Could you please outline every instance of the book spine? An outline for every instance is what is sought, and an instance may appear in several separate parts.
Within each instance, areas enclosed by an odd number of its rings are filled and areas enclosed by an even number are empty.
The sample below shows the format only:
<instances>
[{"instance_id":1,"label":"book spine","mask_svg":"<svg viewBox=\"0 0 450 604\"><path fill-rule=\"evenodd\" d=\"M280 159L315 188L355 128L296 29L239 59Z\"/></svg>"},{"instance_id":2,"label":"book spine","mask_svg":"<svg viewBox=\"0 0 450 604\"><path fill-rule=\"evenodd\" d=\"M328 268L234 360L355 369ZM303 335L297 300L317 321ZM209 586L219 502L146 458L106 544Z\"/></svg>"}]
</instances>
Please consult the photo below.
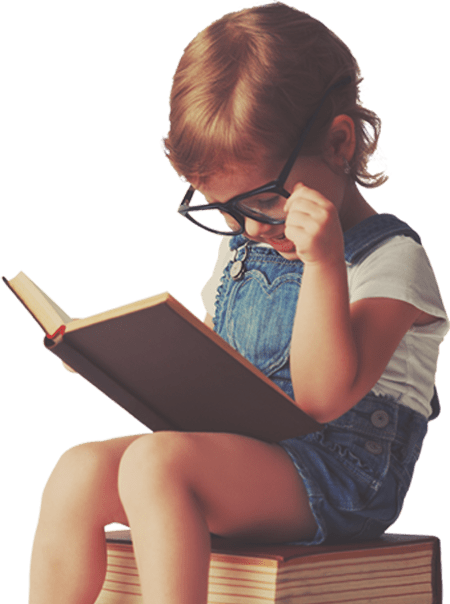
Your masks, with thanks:
<instances>
[{"instance_id":1,"label":"book spine","mask_svg":"<svg viewBox=\"0 0 450 604\"><path fill-rule=\"evenodd\" d=\"M440 540L435 537L433 551L432 570L433 578L432 576L433 596L433 604L442 604L443 600L442 570L441 561L441 553Z\"/></svg>"},{"instance_id":2,"label":"book spine","mask_svg":"<svg viewBox=\"0 0 450 604\"><path fill-rule=\"evenodd\" d=\"M168 430L177 430L178 428L131 393L126 390L117 382L72 346L64 340L64 334L59 334L53 339L45 337L44 342L45 346L76 372L80 374L92 384L136 418L153 431Z\"/></svg>"}]
</instances>

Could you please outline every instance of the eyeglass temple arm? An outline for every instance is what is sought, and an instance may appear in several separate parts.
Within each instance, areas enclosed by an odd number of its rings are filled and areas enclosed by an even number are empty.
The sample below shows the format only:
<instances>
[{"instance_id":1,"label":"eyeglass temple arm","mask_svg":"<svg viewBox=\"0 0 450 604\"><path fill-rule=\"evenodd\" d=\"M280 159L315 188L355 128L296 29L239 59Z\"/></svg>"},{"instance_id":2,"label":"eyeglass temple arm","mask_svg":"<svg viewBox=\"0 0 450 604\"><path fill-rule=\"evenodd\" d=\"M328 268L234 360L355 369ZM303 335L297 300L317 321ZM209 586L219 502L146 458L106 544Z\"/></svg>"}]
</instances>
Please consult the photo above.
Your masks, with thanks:
<instances>
[{"instance_id":1,"label":"eyeglass temple arm","mask_svg":"<svg viewBox=\"0 0 450 604\"><path fill-rule=\"evenodd\" d=\"M184 213L189 206L189 203L191 200L195 191L194 186L190 185L178 209L178 212L183 213Z\"/></svg>"},{"instance_id":2,"label":"eyeglass temple arm","mask_svg":"<svg viewBox=\"0 0 450 604\"><path fill-rule=\"evenodd\" d=\"M308 120L299 140L288 161L284 167L279 177L278 181L279 185L283 186L285 181L291 170L303 145L306 138L317 116L330 93L339 87L349 84L352 80L351 76L347 76L328 88L315 110Z\"/></svg>"}]
</instances>

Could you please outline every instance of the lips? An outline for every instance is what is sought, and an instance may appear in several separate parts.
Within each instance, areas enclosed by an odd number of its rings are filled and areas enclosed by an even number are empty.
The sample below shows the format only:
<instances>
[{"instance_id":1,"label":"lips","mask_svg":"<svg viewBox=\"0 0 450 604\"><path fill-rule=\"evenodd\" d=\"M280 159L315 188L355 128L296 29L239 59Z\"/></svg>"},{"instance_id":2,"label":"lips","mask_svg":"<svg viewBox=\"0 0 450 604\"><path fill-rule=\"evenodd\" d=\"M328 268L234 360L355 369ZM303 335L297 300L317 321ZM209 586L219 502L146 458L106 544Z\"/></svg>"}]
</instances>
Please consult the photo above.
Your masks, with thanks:
<instances>
[{"instance_id":1,"label":"lips","mask_svg":"<svg viewBox=\"0 0 450 604\"><path fill-rule=\"evenodd\" d=\"M277 251L285 253L295 252L295 246L293 242L283 235L277 238L266 239L265 241L270 245Z\"/></svg>"}]
</instances>

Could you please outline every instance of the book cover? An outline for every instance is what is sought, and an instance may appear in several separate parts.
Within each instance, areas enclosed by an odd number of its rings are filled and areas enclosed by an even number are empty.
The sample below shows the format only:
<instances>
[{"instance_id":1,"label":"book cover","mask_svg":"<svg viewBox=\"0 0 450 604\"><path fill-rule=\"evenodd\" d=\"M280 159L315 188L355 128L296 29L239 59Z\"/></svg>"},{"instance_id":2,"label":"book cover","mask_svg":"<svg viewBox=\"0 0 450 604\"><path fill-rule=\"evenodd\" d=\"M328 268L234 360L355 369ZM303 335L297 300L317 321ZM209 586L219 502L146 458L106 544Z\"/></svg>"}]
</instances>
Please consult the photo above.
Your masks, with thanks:
<instances>
[{"instance_id":1,"label":"book cover","mask_svg":"<svg viewBox=\"0 0 450 604\"><path fill-rule=\"evenodd\" d=\"M64 320L67 316L24 275L6 283L45 330L47 334L44 341L47 348L153 431L168 429L185 431L222 432L241 434L269 442L276 442L318 430L322 427L298 408L290 398L267 377L186 309L169 294L162 294L84 319Z\"/></svg>"}]
</instances>

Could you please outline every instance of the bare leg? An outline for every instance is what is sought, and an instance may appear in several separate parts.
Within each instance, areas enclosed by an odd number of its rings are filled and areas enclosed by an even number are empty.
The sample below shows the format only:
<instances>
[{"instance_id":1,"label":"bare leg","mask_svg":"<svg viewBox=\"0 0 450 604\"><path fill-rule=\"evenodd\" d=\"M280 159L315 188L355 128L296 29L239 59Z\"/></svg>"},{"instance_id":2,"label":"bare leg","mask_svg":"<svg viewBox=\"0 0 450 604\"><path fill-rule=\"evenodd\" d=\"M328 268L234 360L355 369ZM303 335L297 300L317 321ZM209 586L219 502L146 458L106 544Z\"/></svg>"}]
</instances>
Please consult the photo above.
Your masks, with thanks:
<instances>
[{"instance_id":1,"label":"bare leg","mask_svg":"<svg viewBox=\"0 0 450 604\"><path fill-rule=\"evenodd\" d=\"M207 604L207 581L210 550L209 533L243 538L254 541L279 542L308 538L315 534L316 524L309 506L306 490L286 452L279 446L266 444L246 437L224 434L189 434L165 432L142 437L135 441L124 454L119 471L119 493L131 527L145 604Z\"/></svg>"},{"instance_id":2,"label":"bare leg","mask_svg":"<svg viewBox=\"0 0 450 604\"><path fill-rule=\"evenodd\" d=\"M134 436L100 443L90 443L76 447L64 454L52 474L44 491L40 516L32 556L30 590L30 604L93 604L103 584L106 564L106 552L103 526L112 522L128 523L118 495L117 480L119 463L125 449L138 437Z\"/></svg>"}]
</instances>

